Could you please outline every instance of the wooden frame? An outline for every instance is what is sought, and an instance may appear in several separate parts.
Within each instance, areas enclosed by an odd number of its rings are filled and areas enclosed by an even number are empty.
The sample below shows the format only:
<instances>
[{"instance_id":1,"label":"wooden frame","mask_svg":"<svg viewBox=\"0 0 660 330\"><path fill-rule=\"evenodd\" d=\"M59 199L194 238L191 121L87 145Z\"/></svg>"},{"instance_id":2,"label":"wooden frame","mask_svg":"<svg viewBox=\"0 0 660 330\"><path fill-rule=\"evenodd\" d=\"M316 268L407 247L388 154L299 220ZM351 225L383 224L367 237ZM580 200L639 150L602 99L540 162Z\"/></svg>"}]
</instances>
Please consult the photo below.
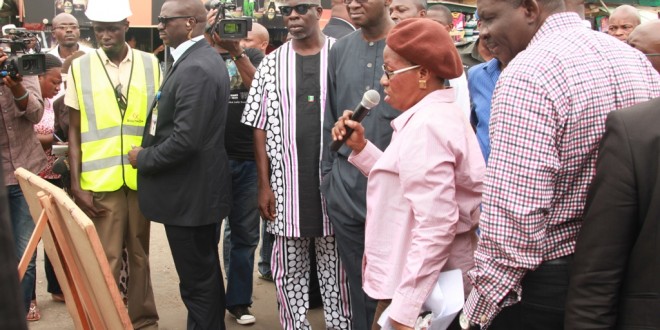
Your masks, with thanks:
<instances>
[{"instance_id":1,"label":"wooden frame","mask_svg":"<svg viewBox=\"0 0 660 330\"><path fill-rule=\"evenodd\" d=\"M29 207L31 215L36 222L36 227L19 265L19 278L23 277L30 259L35 252L39 241L43 237L44 249L50 260L65 297L67 309L72 318L76 329L132 329L132 325L93 223L77 206L64 191L25 169L19 168L15 173Z\"/></svg>"}]
</instances>

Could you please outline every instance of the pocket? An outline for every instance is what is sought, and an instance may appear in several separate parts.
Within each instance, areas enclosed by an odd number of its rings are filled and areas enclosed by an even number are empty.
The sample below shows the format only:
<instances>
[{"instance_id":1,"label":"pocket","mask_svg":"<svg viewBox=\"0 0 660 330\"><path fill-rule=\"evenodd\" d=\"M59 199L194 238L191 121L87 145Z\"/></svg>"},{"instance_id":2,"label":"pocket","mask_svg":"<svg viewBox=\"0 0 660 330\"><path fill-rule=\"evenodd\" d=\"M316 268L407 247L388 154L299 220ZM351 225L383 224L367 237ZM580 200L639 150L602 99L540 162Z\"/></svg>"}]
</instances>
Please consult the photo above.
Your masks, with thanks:
<instances>
[{"instance_id":1,"label":"pocket","mask_svg":"<svg viewBox=\"0 0 660 330\"><path fill-rule=\"evenodd\" d=\"M563 312L565 305L568 286L568 264L562 264L558 265L542 265L535 270L527 273L522 281L523 292L521 302L533 309L542 311L553 312Z\"/></svg>"},{"instance_id":2,"label":"pocket","mask_svg":"<svg viewBox=\"0 0 660 330\"><path fill-rule=\"evenodd\" d=\"M323 196L327 201L327 197L326 194L330 185L331 175L332 177L332 172L330 172L328 173L322 177L320 185L320 190L323 195Z\"/></svg>"}]
</instances>

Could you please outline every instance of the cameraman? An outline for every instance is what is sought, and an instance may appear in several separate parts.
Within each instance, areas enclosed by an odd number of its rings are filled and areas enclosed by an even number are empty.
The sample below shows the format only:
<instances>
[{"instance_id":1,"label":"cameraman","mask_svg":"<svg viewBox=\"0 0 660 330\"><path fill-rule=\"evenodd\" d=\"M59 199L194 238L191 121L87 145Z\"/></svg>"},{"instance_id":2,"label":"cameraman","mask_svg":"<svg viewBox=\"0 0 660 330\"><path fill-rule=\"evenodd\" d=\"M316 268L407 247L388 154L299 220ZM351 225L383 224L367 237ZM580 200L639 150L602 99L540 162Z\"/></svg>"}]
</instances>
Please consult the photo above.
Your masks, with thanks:
<instances>
[{"instance_id":1,"label":"cameraman","mask_svg":"<svg viewBox=\"0 0 660 330\"><path fill-rule=\"evenodd\" d=\"M257 205L257 175L253 149L253 138L252 129L240 122L248 93L256 70L264 56L260 50L252 48L242 48L238 39L233 40L223 39L213 30L217 9L211 9L207 15L207 31L205 35L210 45L214 47L222 57L228 69L231 83L225 139L225 147L228 154L232 177L232 206L227 223L231 232L229 249L222 249L225 262L225 271L227 275L226 308L235 318L238 323L244 325L256 323L256 319L249 310L252 303L254 258L254 254L259 241L259 215ZM218 225L218 240L219 242L220 225Z\"/></svg>"},{"instance_id":2,"label":"cameraman","mask_svg":"<svg viewBox=\"0 0 660 330\"><path fill-rule=\"evenodd\" d=\"M7 74L0 83L0 134L0 151L2 155L3 172L9 203L9 208L15 249L18 260L22 257L35 226L31 216L25 199L14 173L17 168L22 167L33 173L38 173L46 167L46 157L33 129L33 125L39 123L43 115L44 108L41 96L38 78L34 76L22 77L18 74L13 78ZM25 315L27 315L35 282L36 273L35 266L35 255L34 253L21 284L21 290L23 299ZM5 67L8 56L0 48L0 66Z\"/></svg>"}]
</instances>

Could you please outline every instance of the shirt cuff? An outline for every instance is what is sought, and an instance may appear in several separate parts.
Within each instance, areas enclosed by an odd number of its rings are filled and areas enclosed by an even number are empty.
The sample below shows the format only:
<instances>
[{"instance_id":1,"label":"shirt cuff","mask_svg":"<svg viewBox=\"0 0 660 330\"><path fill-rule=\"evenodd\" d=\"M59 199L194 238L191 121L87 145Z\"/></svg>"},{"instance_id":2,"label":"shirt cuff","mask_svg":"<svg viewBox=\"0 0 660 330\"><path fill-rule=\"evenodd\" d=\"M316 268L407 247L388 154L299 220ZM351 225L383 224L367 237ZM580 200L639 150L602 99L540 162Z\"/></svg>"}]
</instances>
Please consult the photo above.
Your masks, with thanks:
<instances>
[{"instance_id":1,"label":"shirt cuff","mask_svg":"<svg viewBox=\"0 0 660 330\"><path fill-rule=\"evenodd\" d=\"M470 322L481 325L481 329L486 329L501 309L498 304L490 301L484 296L479 295L476 289L473 289L464 306L464 312Z\"/></svg>"},{"instance_id":2,"label":"shirt cuff","mask_svg":"<svg viewBox=\"0 0 660 330\"><path fill-rule=\"evenodd\" d=\"M359 169L364 176L368 176L371 169L376 162L380 157L383 152L377 148L374 144L367 140L367 143L365 147L362 151L358 152L353 151L349 156L348 161L352 164Z\"/></svg>"},{"instance_id":3,"label":"shirt cuff","mask_svg":"<svg viewBox=\"0 0 660 330\"><path fill-rule=\"evenodd\" d=\"M399 292L395 292L390 308L389 317L390 318L400 323L413 328L421 311L424 301L413 297L409 297L404 295Z\"/></svg>"}]
</instances>

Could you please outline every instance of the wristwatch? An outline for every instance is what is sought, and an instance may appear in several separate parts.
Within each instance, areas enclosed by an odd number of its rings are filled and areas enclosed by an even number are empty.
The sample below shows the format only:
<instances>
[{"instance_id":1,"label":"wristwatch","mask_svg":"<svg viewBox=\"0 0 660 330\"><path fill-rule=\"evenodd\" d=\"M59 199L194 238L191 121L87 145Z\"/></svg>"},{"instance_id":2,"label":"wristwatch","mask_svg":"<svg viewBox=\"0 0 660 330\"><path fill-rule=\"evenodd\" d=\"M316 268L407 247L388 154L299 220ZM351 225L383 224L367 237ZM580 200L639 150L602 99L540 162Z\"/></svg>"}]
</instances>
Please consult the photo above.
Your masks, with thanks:
<instances>
[{"instance_id":1,"label":"wristwatch","mask_svg":"<svg viewBox=\"0 0 660 330\"><path fill-rule=\"evenodd\" d=\"M239 55L235 56L231 56L231 59L235 62L239 60L240 58L247 57L246 51L244 49Z\"/></svg>"},{"instance_id":2,"label":"wristwatch","mask_svg":"<svg viewBox=\"0 0 660 330\"><path fill-rule=\"evenodd\" d=\"M459 324L462 330L479 330L481 329L480 325L470 322L468 318L462 310L459 316Z\"/></svg>"}]
</instances>

